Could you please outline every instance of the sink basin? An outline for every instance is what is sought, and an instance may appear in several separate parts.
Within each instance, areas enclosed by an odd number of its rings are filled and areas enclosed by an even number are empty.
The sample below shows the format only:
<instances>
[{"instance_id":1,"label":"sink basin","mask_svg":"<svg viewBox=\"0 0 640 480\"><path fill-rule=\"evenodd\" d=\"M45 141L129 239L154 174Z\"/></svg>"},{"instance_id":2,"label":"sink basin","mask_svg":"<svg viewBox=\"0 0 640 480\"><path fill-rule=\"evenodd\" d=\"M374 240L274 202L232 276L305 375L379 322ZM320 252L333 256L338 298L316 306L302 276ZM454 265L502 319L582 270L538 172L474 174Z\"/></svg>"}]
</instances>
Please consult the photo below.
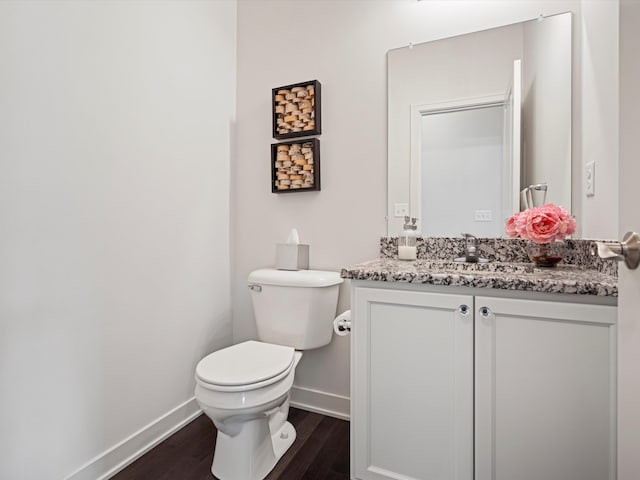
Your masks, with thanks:
<instances>
[{"instance_id":1,"label":"sink basin","mask_svg":"<svg viewBox=\"0 0 640 480\"><path fill-rule=\"evenodd\" d=\"M421 271L435 273L470 273L487 274L496 272L511 273L533 273L535 267L531 264L500 262L483 262L475 263L455 261L437 260L431 260L423 259L415 261L414 266Z\"/></svg>"},{"instance_id":2,"label":"sink basin","mask_svg":"<svg viewBox=\"0 0 640 480\"><path fill-rule=\"evenodd\" d=\"M465 257L459 257L454 259L454 262L463 263L470 263L468 264L478 263L485 264L483 263L488 263L491 261L488 259L483 257L479 257L476 262L467 262Z\"/></svg>"}]
</instances>

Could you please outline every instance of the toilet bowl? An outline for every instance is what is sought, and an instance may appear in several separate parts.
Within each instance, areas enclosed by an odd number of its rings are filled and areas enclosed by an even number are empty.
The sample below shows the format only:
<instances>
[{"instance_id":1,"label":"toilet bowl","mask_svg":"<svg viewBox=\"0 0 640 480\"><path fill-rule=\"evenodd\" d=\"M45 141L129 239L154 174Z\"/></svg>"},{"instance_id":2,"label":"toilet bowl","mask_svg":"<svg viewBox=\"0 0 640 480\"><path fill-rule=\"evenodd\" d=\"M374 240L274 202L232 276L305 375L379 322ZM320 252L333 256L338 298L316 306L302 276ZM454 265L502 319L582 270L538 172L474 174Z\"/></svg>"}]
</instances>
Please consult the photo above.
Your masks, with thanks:
<instances>
[{"instance_id":1,"label":"toilet bowl","mask_svg":"<svg viewBox=\"0 0 640 480\"><path fill-rule=\"evenodd\" d=\"M290 347L254 341L248 341L213 353L201 360L196 368L196 399L203 411L214 423L218 431L213 463L211 471L218 478L224 480L257 480L265 477L294 441L296 436L293 426L287 421L290 391L293 384L295 368L303 354Z\"/></svg>"},{"instance_id":2,"label":"toilet bowl","mask_svg":"<svg viewBox=\"0 0 640 480\"><path fill-rule=\"evenodd\" d=\"M327 345L332 338L334 317L337 305L339 286L343 281L338 273L312 270L288 271L262 269L251 272L248 278L259 341L248 341L222 349L206 356L197 364L195 398L205 414L211 418L218 430L211 472L220 480L263 480L295 440L296 430L287 420L291 391L296 367L302 356L301 350L313 349Z\"/></svg>"}]
</instances>

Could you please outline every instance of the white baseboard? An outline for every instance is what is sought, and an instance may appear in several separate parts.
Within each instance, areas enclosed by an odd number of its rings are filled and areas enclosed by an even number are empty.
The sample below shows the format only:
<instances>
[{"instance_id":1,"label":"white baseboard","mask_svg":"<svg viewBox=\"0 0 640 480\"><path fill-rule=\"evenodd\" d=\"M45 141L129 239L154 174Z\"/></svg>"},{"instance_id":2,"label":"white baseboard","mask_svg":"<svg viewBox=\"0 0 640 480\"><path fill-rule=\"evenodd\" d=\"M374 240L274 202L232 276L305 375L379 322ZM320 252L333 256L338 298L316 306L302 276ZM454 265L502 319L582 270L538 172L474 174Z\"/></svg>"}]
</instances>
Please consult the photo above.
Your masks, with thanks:
<instances>
[{"instance_id":1,"label":"white baseboard","mask_svg":"<svg viewBox=\"0 0 640 480\"><path fill-rule=\"evenodd\" d=\"M66 477L65 480L105 480L114 475L172 434L200 415L201 411L195 400L195 396L149 424L122 441L91 460L74 472Z\"/></svg>"},{"instance_id":2,"label":"white baseboard","mask_svg":"<svg viewBox=\"0 0 640 480\"><path fill-rule=\"evenodd\" d=\"M291 393L291 406L298 408L329 416L346 420L350 420L350 398L343 396L330 393L297 386L293 385Z\"/></svg>"},{"instance_id":3,"label":"white baseboard","mask_svg":"<svg viewBox=\"0 0 640 480\"><path fill-rule=\"evenodd\" d=\"M67 476L64 480L105 480L114 475L201 414L201 410L197 404L194 397L188 400L91 460L74 472ZM292 390L291 405L298 408L349 421L350 398L326 392L301 387L293 386Z\"/></svg>"}]
</instances>

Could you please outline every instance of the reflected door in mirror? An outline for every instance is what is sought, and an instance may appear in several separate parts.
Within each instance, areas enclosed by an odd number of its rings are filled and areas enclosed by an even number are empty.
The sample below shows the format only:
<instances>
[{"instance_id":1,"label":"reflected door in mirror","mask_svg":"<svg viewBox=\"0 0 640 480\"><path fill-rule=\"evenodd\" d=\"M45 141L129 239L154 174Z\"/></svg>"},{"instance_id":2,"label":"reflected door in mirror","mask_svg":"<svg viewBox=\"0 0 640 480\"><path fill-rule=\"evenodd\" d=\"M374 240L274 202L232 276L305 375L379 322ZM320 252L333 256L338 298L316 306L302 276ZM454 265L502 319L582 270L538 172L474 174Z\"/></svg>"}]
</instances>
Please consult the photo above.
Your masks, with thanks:
<instances>
[{"instance_id":1,"label":"reflected door in mirror","mask_svg":"<svg viewBox=\"0 0 640 480\"><path fill-rule=\"evenodd\" d=\"M503 217L509 212L503 212L503 199L509 192L505 191L504 172L504 106L500 104L422 115L420 169L421 191L420 214L423 236L458 236L461 231L473 231L476 235L488 237L498 236L502 233Z\"/></svg>"}]
</instances>

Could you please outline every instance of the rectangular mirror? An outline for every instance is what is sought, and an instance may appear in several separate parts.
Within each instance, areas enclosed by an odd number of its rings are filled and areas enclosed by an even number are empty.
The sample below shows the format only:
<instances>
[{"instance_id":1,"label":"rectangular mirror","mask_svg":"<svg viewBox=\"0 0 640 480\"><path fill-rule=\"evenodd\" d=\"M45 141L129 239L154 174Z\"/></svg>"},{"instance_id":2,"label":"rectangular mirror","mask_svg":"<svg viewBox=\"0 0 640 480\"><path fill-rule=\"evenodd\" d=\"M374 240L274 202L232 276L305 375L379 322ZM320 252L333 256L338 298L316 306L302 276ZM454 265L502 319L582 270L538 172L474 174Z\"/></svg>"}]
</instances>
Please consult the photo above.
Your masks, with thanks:
<instances>
[{"instance_id":1,"label":"rectangular mirror","mask_svg":"<svg viewBox=\"0 0 640 480\"><path fill-rule=\"evenodd\" d=\"M505 219L524 206L521 191L532 184L542 186L529 192L528 201L538 204L545 200L571 209L571 77L572 51L571 12L388 51L388 235L396 235L402 228L404 212L419 219L420 232L425 236L459 236L461 232L488 237L503 236Z\"/></svg>"}]
</instances>

